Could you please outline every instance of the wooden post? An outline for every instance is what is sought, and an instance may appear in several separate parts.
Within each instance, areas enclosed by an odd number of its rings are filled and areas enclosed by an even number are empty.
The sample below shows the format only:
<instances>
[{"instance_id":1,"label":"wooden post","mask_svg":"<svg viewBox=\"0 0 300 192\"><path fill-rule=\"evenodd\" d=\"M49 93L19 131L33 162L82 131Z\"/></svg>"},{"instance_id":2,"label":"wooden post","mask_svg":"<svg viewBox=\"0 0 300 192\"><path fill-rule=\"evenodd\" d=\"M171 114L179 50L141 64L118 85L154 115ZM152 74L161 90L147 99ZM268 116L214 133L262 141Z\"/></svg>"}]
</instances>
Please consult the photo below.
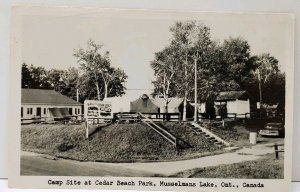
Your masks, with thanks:
<instances>
[{"instance_id":1,"label":"wooden post","mask_svg":"<svg viewBox=\"0 0 300 192\"><path fill-rule=\"evenodd\" d=\"M86 118L85 127L86 125L86 138L90 137L89 136L88 127L88 118Z\"/></svg>"},{"instance_id":2,"label":"wooden post","mask_svg":"<svg viewBox=\"0 0 300 192\"><path fill-rule=\"evenodd\" d=\"M275 151L275 155L276 159L279 159L279 155L278 152L279 154L278 149L278 145L276 144L274 145Z\"/></svg>"}]
</instances>

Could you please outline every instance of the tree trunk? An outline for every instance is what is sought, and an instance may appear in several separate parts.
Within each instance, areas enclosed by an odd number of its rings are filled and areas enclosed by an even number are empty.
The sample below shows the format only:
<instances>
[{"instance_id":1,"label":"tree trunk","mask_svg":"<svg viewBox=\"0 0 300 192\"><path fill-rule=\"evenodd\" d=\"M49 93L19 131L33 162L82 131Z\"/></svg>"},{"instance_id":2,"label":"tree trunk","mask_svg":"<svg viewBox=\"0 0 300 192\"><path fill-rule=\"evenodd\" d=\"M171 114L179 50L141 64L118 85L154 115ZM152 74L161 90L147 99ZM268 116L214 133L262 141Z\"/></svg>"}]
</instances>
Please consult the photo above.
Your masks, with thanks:
<instances>
[{"instance_id":1,"label":"tree trunk","mask_svg":"<svg viewBox=\"0 0 300 192\"><path fill-rule=\"evenodd\" d=\"M107 98L108 94L108 86L106 82L104 81L105 90L103 91L105 91L104 94L104 98Z\"/></svg>"},{"instance_id":2,"label":"tree trunk","mask_svg":"<svg viewBox=\"0 0 300 192\"><path fill-rule=\"evenodd\" d=\"M186 111L187 107L187 91L185 91L184 99L183 112L183 119L181 120L185 121L188 119L186 118L187 116L187 109Z\"/></svg>"},{"instance_id":3,"label":"tree trunk","mask_svg":"<svg viewBox=\"0 0 300 192\"><path fill-rule=\"evenodd\" d=\"M97 98L100 102L101 97L100 99L100 91L98 83L96 81L95 86L96 84L97 94Z\"/></svg>"},{"instance_id":4,"label":"tree trunk","mask_svg":"<svg viewBox=\"0 0 300 192\"><path fill-rule=\"evenodd\" d=\"M185 64L184 68L185 80L185 86L184 99L183 114L182 120L185 121L187 120L187 97L188 93L187 88L188 90L187 83L187 74L188 76L187 69L187 54L186 52Z\"/></svg>"},{"instance_id":5,"label":"tree trunk","mask_svg":"<svg viewBox=\"0 0 300 192\"><path fill-rule=\"evenodd\" d=\"M194 58L194 66L195 64L194 69L195 67L194 76L194 85L195 83L194 88L195 88L194 97L194 101L195 99L194 104L195 102L194 111L194 122L197 122L198 120L198 108L197 99L198 101L197 94L197 60L198 59Z\"/></svg>"}]
</instances>

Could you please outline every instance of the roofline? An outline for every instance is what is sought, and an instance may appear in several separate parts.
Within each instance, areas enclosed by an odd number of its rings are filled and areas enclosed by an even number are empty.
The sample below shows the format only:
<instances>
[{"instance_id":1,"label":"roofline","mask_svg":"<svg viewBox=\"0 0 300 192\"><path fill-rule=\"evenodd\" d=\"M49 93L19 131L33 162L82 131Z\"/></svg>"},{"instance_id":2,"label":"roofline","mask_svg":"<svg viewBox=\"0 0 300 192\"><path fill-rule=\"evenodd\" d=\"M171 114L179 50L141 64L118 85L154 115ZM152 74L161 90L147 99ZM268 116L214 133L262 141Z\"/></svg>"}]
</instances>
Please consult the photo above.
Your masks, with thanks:
<instances>
[{"instance_id":1,"label":"roofline","mask_svg":"<svg viewBox=\"0 0 300 192\"><path fill-rule=\"evenodd\" d=\"M236 98L238 99L224 99L214 100L218 102L219 101L237 101L235 100L247 101L244 99L240 99ZM247 100L251 100L249 97Z\"/></svg>"}]
</instances>

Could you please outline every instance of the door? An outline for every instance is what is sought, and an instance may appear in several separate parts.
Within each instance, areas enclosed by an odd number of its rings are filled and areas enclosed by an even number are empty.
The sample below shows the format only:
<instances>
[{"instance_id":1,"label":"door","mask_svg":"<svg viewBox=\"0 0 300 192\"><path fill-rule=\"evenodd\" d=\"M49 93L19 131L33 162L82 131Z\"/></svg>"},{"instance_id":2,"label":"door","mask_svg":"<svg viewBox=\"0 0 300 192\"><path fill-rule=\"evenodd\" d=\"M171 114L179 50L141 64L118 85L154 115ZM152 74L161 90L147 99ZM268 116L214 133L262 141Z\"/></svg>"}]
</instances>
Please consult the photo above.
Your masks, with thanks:
<instances>
[{"instance_id":1,"label":"door","mask_svg":"<svg viewBox=\"0 0 300 192\"><path fill-rule=\"evenodd\" d=\"M41 107L37 107L36 116L41 116Z\"/></svg>"},{"instance_id":2,"label":"door","mask_svg":"<svg viewBox=\"0 0 300 192\"><path fill-rule=\"evenodd\" d=\"M72 112L72 108L69 108L69 114L72 115L73 115Z\"/></svg>"}]
</instances>

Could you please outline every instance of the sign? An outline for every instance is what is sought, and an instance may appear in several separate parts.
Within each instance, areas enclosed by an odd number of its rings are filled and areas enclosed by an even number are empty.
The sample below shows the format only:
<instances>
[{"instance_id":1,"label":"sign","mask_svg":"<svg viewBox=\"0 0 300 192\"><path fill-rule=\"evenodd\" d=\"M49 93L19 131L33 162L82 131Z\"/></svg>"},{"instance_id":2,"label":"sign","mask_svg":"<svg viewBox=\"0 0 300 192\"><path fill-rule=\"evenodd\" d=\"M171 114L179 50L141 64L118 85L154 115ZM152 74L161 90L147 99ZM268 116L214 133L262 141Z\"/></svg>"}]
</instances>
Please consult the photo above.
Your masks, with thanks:
<instances>
[{"instance_id":1,"label":"sign","mask_svg":"<svg viewBox=\"0 0 300 192\"><path fill-rule=\"evenodd\" d=\"M111 102L94 100L85 100L84 103L84 115L86 119L113 119L112 106Z\"/></svg>"},{"instance_id":2,"label":"sign","mask_svg":"<svg viewBox=\"0 0 300 192\"><path fill-rule=\"evenodd\" d=\"M260 109L261 105L260 106L260 102L257 102L257 109Z\"/></svg>"}]
</instances>

